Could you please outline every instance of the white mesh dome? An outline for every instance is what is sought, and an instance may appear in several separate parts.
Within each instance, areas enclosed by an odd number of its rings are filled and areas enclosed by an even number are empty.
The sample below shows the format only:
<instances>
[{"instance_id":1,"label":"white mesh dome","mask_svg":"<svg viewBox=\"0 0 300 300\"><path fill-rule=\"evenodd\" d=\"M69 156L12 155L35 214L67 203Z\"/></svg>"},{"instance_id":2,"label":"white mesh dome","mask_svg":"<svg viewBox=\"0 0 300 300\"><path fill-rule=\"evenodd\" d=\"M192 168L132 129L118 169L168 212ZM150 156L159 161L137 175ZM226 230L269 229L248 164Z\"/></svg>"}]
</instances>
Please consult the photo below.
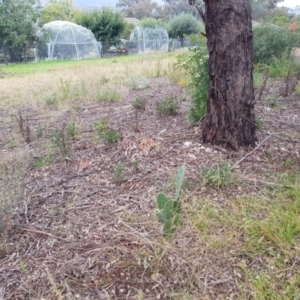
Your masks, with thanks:
<instances>
[{"instance_id":1,"label":"white mesh dome","mask_svg":"<svg viewBox=\"0 0 300 300\"><path fill-rule=\"evenodd\" d=\"M42 29L44 33L45 37L44 36L45 43L37 45L36 50L36 59L50 59L48 60L57 59L76 59L93 58L97 58L101 56L101 45L95 38L92 32L86 28L66 21L54 21L44 25Z\"/></svg>"},{"instance_id":2,"label":"white mesh dome","mask_svg":"<svg viewBox=\"0 0 300 300\"><path fill-rule=\"evenodd\" d=\"M134 46L139 52L154 51L159 51L168 52L169 38L167 30L161 27L155 26L157 27L136 27L132 32L130 36L130 40L134 45Z\"/></svg>"}]
</instances>

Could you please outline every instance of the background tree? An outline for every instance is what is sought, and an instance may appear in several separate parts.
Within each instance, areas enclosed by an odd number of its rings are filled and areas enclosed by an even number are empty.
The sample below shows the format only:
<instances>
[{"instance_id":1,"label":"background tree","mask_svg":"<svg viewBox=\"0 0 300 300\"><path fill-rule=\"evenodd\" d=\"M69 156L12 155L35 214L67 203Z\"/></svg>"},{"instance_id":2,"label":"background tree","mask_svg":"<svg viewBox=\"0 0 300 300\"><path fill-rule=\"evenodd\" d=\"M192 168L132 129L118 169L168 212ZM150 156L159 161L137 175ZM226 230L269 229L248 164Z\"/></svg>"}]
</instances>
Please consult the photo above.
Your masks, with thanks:
<instances>
[{"instance_id":1,"label":"background tree","mask_svg":"<svg viewBox=\"0 0 300 300\"><path fill-rule=\"evenodd\" d=\"M150 17L151 18L160 17L161 12L162 10L161 6L159 6L157 2L150 0L119 0L119 2L115 5L124 13L125 17L133 17L139 19Z\"/></svg>"},{"instance_id":2,"label":"background tree","mask_svg":"<svg viewBox=\"0 0 300 300\"><path fill-rule=\"evenodd\" d=\"M7 63L8 54L13 60L22 60L22 56L26 60L25 52L27 47L32 45L35 39L37 27L36 23L38 18L40 14L40 7L35 0L16 0L12 1L6 1L2 4L0 4L0 46L2 46L4 50L5 63Z\"/></svg>"},{"instance_id":3,"label":"background tree","mask_svg":"<svg viewBox=\"0 0 300 300\"><path fill-rule=\"evenodd\" d=\"M199 33L200 28L200 24L199 20L195 17L191 15L183 13L171 19L168 25L169 30L169 36L174 38L178 38L180 40L181 46L182 47L183 47L184 41L184 36L186 35L195 34Z\"/></svg>"},{"instance_id":4,"label":"background tree","mask_svg":"<svg viewBox=\"0 0 300 300\"><path fill-rule=\"evenodd\" d=\"M250 5L248 0L204 0L205 6L205 13L200 12L206 28L207 44L209 56L209 93L207 107L207 114L205 118L203 130L203 141L206 143L219 144L232 149L237 150L242 146L255 146L255 134L256 130L255 123L254 107L255 101L253 83L253 40L251 10Z\"/></svg>"},{"instance_id":5,"label":"background tree","mask_svg":"<svg viewBox=\"0 0 300 300\"><path fill-rule=\"evenodd\" d=\"M168 29L168 24L159 19L151 18L145 18L140 21L139 26L153 28L157 27L161 27L167 29Z\"/></svg>"},{"instance_id":6,"label":"background tree","mask_svg":"<svg viewBox=\"0 0 300 300\"><path fill-rule=\"evenodd\" d=\"M135 28L136 26L133 24L126 21L125 20L125 25L121 35L121 38L124 39L129 40L130 38L131 33Z\"/></svg>"},{"instance_id":7,"label":"background tree","mask_svg":"<svg viewBox=\"0 0 300 300\"><path fill-rule=\"evenodd\" d=\"M198 12L192 6L186 5L186 0L166 0L162 8L161 17L165 19L169 19L177 15L184 13L192 15L196 17L198 17ZM195 3L199 8L203 7L203 1L200 0L196 0Z\"/></svg>"},{"instance_id":8,"label":"background tree","mask_svg":"<svg viewBox=\"0 0 300 300\"><path fill-rule=\"evenodd\" d=\"M49 22L58 20L74 22L80 13L79 9L77 9L73 2L73 0L49 0L44 6L44 7L41 18L41 22L44 24Z\"/></svg>"},{"instance_id":9,"label":"background tree","mask_svg":"<svg viewBox=\"0 0 300 300\"><path fill-rule=\"evenodd\" d=\"M76 19L77 23L91 30L94 34L96 39L103 43L104 48L108 48L109 46L118 44L121 36L125 28L125 22L123 17L120 12L116 12L112 9L108 7L105 7L101 9L96 9L89 11L85 11Z\"/></svg>"}]
</instances>

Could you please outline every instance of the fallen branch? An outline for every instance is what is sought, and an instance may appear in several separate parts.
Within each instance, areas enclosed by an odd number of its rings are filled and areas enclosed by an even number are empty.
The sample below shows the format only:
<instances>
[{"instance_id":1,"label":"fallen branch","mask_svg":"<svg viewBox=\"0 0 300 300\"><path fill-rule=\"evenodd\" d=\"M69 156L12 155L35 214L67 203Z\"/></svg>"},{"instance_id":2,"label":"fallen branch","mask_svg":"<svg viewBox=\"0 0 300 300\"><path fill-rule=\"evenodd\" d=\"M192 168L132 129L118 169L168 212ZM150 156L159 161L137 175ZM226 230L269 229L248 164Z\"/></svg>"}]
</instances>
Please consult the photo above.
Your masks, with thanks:
<instances>
[{"instance_id":1,"label":"fallen branch","mask_svg":"<svg viewBox=\"0 0 300 300\"><path fill-rule=\"evenodd\" d=\"M71 242L69 240L55 236L50 233L42 231L35 229L23 227L21 229L25 230L26 231L40 234L45 235L49 237L53 238L67 242Z\"/></svg>"},{"instance_id":2,"label":"fallen branch","mask_svg":"<svg viewBox=\"0 0 300 300\"><path fill-rule=\"evenodd\" d=\"M255 148L251 151L248 153L242 158L233 165L233 167L231 167L231 171L235 169L238 165L248 157L251 155L263 145L269 138L273 136L273 134L271 134L265 138L262 142L258 144L256 148Z\"/></svg>"}]
</instances>

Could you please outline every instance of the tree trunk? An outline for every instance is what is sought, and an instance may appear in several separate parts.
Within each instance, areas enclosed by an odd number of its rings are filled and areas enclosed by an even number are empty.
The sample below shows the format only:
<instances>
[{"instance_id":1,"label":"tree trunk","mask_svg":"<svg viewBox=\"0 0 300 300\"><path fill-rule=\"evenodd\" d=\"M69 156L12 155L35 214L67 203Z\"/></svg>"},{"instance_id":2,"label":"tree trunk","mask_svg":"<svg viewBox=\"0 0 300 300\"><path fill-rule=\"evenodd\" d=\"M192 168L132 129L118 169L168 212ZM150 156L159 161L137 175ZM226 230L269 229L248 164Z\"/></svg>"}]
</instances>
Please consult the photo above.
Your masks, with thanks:
<instances>
[{"instance_id":1,"label":"tree trunk","mask_svg":"<svg viewBox=\"0 0 300 300\"><path fill-rule=\"evenodd\" d=\"M250 6L248 0L204 0L205 4L205 15L207 43L209 54L209 96L207 108L207 115L205 119L203 133L203 141L207 143L223 145L237 151L242 146L255 146L255 133L256 129L255 124L254 107L255 103L253 81L253 38L251 12Z\"/></svg>"}]
</instances>

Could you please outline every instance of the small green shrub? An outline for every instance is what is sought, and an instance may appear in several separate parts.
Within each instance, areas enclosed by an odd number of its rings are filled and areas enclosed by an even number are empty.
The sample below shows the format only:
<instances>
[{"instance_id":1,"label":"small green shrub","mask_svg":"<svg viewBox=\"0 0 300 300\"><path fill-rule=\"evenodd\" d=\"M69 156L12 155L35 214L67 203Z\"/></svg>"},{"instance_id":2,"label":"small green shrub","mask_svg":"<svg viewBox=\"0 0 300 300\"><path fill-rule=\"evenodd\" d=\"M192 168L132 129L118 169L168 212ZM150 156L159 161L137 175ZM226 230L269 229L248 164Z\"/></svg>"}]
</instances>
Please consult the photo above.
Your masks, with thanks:
<instances>
[{"instance_id":1,"label":"small green shrub","mask_svg":"<svg viewBox=\"0 0 300 300\"><path fill-rule=\"evenodd\" d=\"M55 107L57 106L59 101L58 102L58 98L56 94L53 94L53 95L46 97L45 102L47 105L47 106L51 107Z\"/></svg>"},{"instance_id":2,"label":"small green shrub","mask_svg":"<svg viewBox=\"0 0 300 300\"><path fill-rule=\"evenodd\" d=\"M184 180L185 167L183 166L179 168L176 179L175 200L170 197L166 196L165 194L161 193L157 195L157 205L159 210L157 214L159 221L164 224L163 228L164 236L165 238L169 238L172 233L176 230L176 227L182 224L182 219L180 214L181 212L181 206L180 197L182 189L182 185Z\"/></svg>"},{"instance_id":3,"label":"small green shrub","mask_svg":"<svg viewBox=\"0 0 300 300\"><path fill-rule=\"evenodd\" d=\"M255 123L257 129L261 130L263 128L264 124L264 119L261 117L257 117Z\"/></svg>"},{"instance_id":4,"label":"small green shrub","mask_svg":"<svg viewBox=\"0 0 300 300\"><path fill-rule=\"evenodd\" d=\"M175 115L177 114L179 109L178 100L176 97L171 97L164 100L160 103L159 104L157 108L159 113L162 115Z\"/></svg>"},{"instance_id":5,"label":"small green shrub","mask_svg":"<svg viewBox=\"0 0 300 300\"><path fill-rule=\"evenodd\" d=\"M97 89L95 97L96 100L101 101L112 102L116 102L120 100L121 98L121 94L116 91L111 89L107 87L102 87L98 89Z\"/></svg>"},{"instance_id":6,"label":"small green shrub","mask_svg":"<svg viewBox=\"0 0 300 300\"><path fill-rule=\"evenodd\" d=\"M37 168L42 168L42 167L50 165L54 159L52 155L47 155L47 156L37 159L34 163L34 167Z\"/></svg>"},{"instance_id":7,"label":"small green shrub","mask_svg":"<svg viewBox=\"0 0 300 300\"><path fill-rule=\"evenodd\" d=\"M300 33L293 32L285 28L272 25L266 25L262 26L258 26L253 30L254 34L254 63L261 63L270 65L276 57L278 59L283 56L284 53L290 53L293 47L300 47Z\"/></svg>"},{"instance_id":8,"label":"small green shrub","mask_svg":"<svg viewBox=\"0 0 300 300\"><path fill-rule=\"evenodd\" d=\"M268 98L266 101L269 107L274 108L278 105L278 100L275 98Z\"/></svg>"},{"instance_id":9,"label":"small green shrub","mask_svg":"<svg viewBox=\"0 0 300 300\"><path fill-rule=\"evenodd\" d=\"M206 167L202 169L202 171L201 176L205 183L210 185L215 188L219 188L223 186L227 186L231 181L232 179L232 175L231 168L229 164L225 162L226 163L223 163L219 166L215 168L208 168Z\"/></svg>"},{"instance_id":10,"label":"small green shrub","mask_svg":"<svg viewBox=\"0 0 300 300\"><path fill-rule=\"evenodd\" d=\"M197 122L203 119L206 114L207 110L207 104L209 88L208 61L208 55L206 47L203 47L203 38L199 38L198 45L199 46L190 48L188 54L182 54L178 56L175 66L176 69L183 69L187 73L189 78L188 85L190 88L190 92L192 100L192 105L188 115L189 119L193 122Z\"/></svg>"},{"instance_id":11,"label":"small green shrub","mask_svg":"<svg viewBox=\"0 0 300 300\"><path fill-rule=\"evenodd\" d=\"M98 122L94 124L94 126L99 136L104 142L109 143L117 143L120 139L120 135L117 130L109 128L107 118L104 118Z\"/></svg>"},{"instance_id":12,"label":"small green shrub","mask_svg":"<svg viewBox=\"0 0 300 300\"><path fill-rule=\"evenodd\" d=\"M40 126L42 125L38 125L36 129L36 137L39 138L43 137L44 132L44 128L42 127Z\"/></svg>"},{"instance_id":13,"label":"small green shrub","mask_svg":"<svg viewBox=\"0 0 300 300\"><path fill-rule=\"evenodd\" d=\"M116 164L115 166L114 164L113 173L113 180L116 184L120 185L124 179L124 169L125 169L123 165L121 164Z\"/></svg>"},{"instance_id":14,"label":"small green shrub","mask_svg":"<svg viewBox=\"0 0 300 300\"><path fill-rule=\"evenodd\" d=\"M133 105L133 108L136 109L141 110L145 110L146 104L146 100L141 98L136 98L132 105Z\"/></svg>"},{"instance_id":15,"label":"small green shrub","mask_svg":"<svg viewBox=\"0 0 300 300\"><path fill-rule=\"evenodd\" d=\"M79 135L79 131L77 125L75 121L69 121L66 126L66 136L71 139L74 139L75 138Z\"/></svg>"},{"instance_id":16,"label":"small green shrub","mask_svg":"<svg viewBox=\"0 0 300 300\"><path fill-rule=\"evenodd\" d=\"M67 136L65 131L65 127L61 128L63 129L53 131L50 137L52 145L59 150L61 157L65 160L69 160L70 158L70 152L71 152L69 140Z\"/></svg>"}]
</instances>

